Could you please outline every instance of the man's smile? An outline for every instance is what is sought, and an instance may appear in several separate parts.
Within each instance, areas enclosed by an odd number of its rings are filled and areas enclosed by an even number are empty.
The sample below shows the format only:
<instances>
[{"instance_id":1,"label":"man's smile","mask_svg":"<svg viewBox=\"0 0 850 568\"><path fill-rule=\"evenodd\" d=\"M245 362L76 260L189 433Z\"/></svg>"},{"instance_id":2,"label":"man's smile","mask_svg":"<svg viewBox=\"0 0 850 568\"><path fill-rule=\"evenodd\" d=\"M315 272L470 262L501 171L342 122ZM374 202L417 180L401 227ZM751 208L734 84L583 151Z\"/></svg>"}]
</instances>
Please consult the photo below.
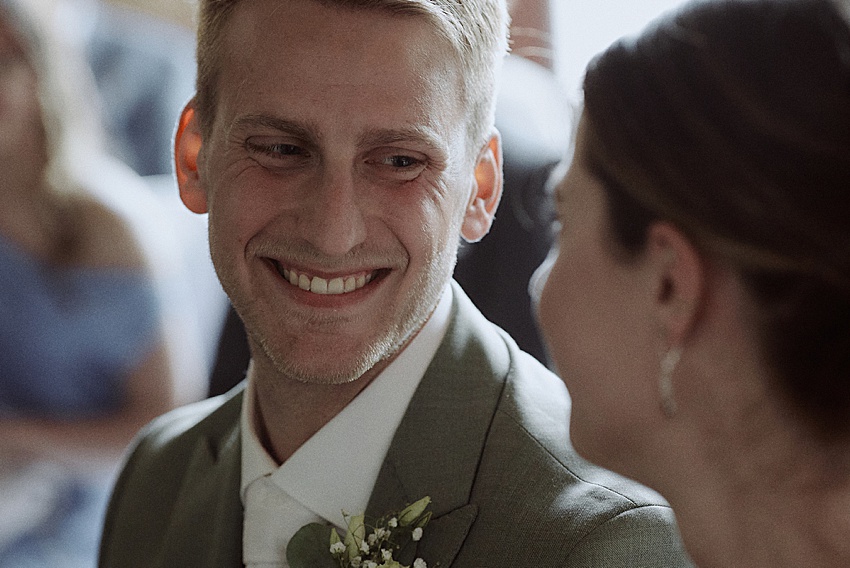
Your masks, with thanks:
<instances>
[{"instance_id":1,"label":"man's smile","mask_svg":"<svg viewBox=\"0 0 850 568\"><path fill-rule=\"evenodd\" d=\"M339 295L349 293L361 289L381 274L382 270L363 271L351 274L327 278L310 274L304 271L285 267L277 261L273 261L276 270L286 281L302 290L321 295Z\"/></svg>"}]
</instances>

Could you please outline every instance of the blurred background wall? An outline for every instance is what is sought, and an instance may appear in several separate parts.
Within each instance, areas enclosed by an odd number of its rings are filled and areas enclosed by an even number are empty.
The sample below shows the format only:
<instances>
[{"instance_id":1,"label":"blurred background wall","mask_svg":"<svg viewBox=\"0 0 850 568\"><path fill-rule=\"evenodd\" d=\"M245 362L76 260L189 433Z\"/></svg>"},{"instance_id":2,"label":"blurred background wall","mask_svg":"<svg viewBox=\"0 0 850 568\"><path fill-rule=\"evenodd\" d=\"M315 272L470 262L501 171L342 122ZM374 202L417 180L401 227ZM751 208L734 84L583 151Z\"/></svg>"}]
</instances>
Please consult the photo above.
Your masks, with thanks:
<instances>
[{"instance_id":1,"label":"blurred background wall","mask_svg":"<svg viewBox=\"0 0 850 568\"><path fill-rule=\"evenodd\" d=\"M193 23L194 13L196 5L194 0L109 0L110 3L130 7L152 15L162 17L189 28L193 27Z\"/></svg>"}]
</instances>

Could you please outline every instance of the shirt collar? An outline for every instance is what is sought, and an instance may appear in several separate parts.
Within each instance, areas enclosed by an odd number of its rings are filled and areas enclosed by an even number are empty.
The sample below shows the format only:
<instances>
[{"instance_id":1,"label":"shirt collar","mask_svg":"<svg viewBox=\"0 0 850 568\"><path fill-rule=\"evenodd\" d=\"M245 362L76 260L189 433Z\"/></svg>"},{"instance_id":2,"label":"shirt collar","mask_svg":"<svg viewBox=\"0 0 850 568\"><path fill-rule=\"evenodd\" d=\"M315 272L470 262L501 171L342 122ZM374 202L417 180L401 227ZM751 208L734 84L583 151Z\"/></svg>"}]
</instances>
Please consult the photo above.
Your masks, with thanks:
<instances>
[{"instance_id":1,"label":"shirt collar","mask_svg":"<svg viewBox=\"0 0 850 568\"><path fill-rule=\"evenodd\" d=\"M241 417L242 461L241 491L243 502L247 486L259 477L270 475L271 480L299 502L328 521L338 525L342 523L342 510L358 515L366 509L373 487L396 430L416 389L447 331L451 311L452 295L451 287L447 286L434 312L420 331L401 353L353 400L337 415L326 424L279 467L261 445L252 426L254 412L253 367L249 367Z\"/></svg>"}]
</instances>

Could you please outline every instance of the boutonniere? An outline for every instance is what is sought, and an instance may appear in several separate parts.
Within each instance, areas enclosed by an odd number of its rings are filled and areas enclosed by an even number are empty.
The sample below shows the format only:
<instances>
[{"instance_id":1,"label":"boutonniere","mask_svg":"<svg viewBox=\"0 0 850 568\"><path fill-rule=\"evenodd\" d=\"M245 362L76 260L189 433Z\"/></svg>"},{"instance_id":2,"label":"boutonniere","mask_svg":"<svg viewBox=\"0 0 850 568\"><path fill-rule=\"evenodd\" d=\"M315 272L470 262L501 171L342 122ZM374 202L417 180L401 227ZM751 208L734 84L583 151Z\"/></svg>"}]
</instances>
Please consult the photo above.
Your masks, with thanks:
<instances>
[{"instance_id":1,"label":"boutonniere","mask_svg":"<svg viewBox=\"0 0 850 568\"><path fill-rule=\"evenodd\" d=\"M364 515L352 515L342 512L348 529L343 539L334 527L314 522L304 526L291 539L286 550L286 558L291 568L428 568L423 558L417 558L411 566L402 565L395 559L399 552L411 543L415 546L421 539L432 513L427 510L431 497L424 497L396 513L389 514L372 521L367 520Z\"/></svg>"}]
</instances>

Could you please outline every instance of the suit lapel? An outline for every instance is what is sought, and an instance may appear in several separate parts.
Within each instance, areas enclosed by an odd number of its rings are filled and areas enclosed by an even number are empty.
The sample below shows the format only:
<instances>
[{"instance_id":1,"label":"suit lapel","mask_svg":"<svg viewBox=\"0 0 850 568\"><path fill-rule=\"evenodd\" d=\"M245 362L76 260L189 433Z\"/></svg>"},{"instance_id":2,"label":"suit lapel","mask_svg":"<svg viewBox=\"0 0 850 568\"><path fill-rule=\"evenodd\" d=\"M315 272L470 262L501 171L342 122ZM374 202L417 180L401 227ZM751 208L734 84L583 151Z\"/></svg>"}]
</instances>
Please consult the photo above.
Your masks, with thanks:
<instances>
[{"instance_id":1,"label":"suit lapel","mask_svg":"<svg viewBox=\"0 0 850 568\"><path fill-rule=\"evenodd\" d=\"M477 516L477 505L469 503L472 488L490 425L502 391L509 360L504 342L455 283L451 322L445 338L422 380L394 437L370 498L367 514L375 518L402 507L426 495L432 498L433 517L417 552L431 565L450 566Z\"/></svg>"},{"instance_id":2,"label":"suit lapel","mask_svg":"<svg viewBox=\"0 0 850 568\"><path fill-rule=\"evenodd\" d=\"M242 398L239 394L225 404L231 408L224 408L227 427L220 435L201 437L194 448L180 492L175 502L166 539L157 566L206 567L242 567L242 536L243 510L240 496L241 452L239 413Z\"/></svg>"}]
</instances>

